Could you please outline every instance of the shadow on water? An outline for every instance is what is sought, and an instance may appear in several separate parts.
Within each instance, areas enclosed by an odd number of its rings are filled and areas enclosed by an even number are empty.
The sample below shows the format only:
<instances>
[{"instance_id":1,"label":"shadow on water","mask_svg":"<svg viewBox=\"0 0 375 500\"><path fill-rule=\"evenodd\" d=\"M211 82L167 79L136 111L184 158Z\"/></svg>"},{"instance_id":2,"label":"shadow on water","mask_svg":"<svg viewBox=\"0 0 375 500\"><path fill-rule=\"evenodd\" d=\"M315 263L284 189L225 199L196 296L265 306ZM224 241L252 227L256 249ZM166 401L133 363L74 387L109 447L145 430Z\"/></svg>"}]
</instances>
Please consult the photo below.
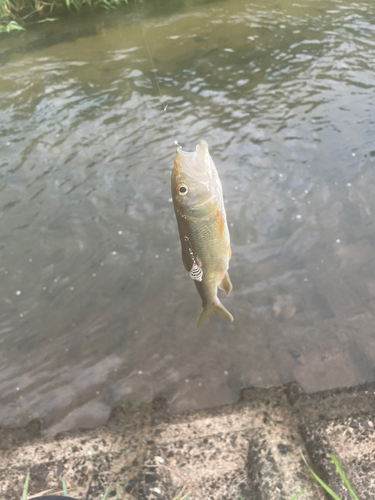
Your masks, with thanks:
<instances>
[{"instance_id":1,"label":"shadow on water","mask_svg":"<svg viewBox=\"0 0 375 500\"><path fill-rule=\"evenodd\" d=\"M43 417L48 432L104 422L117 400L133 405L162 394L175 411L236 401L241 386L270 386L296 379L308 392L373 380L375 356L373 317L375 306L374 244L375 177L374 106L375 7L372 2L282 1L269 2L232 0L219 2L146 3L139 8L64 19L2 40L0 94L0 305L0 423L8 425L22 424L35 416ZM195 328L201 300L182 267L179 241L170 196L169 180L176 138L188 150L201 138L207 140L223 183L233 250L230 273L235 290L224 303L236 318L232 325L213 318L201 331ZM141 17L169 111L163 113L140 24Z\"/></svg>"}]
</instances>

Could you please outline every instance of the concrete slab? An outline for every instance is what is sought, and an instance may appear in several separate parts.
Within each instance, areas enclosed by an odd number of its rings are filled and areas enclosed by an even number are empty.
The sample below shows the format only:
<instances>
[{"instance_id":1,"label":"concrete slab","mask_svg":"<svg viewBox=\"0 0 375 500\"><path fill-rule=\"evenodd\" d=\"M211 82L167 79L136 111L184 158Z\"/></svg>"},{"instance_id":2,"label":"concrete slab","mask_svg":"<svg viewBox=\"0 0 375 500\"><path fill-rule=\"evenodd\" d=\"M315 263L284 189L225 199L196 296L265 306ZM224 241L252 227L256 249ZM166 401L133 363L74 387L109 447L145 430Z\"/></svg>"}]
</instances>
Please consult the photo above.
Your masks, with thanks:
<instances>
[{"instance_id":1,"label":"concrete slab","mask_svg":"<svg viewBox=\"0 0 375 500\"><path fill-rule=\"evenodd\" d=\"M58 434L54 436L41 436L37 429L39 424L35 420L31 425L32 429L2 430L0 437L3 444L1 452L0 469L0 498L6 500L19 499L27 470L30 470L30 480L29 489L30 495L47 490L60 491L62 478L66 481L69 494L80 499L95 499L101 496L108 485L113 483L113 492L118 491L120 498L127 498L126 494L136 488L141 467L146 449L146 443L151 411L150 405L133 412L114 411L108 425L99 428Z\"/></svg>"},{"instance_id":2,"label":"concrete slab","mask_svg":"<svg viewBox=\"0 0 375 500\"><path fill-rule=\"evenodd\" d=\"M301 500L324 499L324 495L311 478L299 454L301 449L314 468L344 500L348 497L329 458L329 452L336 455L363 500L375 499L375 384L367 384L356 388L306 395L297 384L289 384L281 388L244 390L238 404L180 414L171 414L164 400L156 399L153 403L131 411L118 407L112 413L107 425L92 429L63 433L52 436L40 436L40 422L34 421L23 429L0 429L0 498L6 500L20 499L25 474L30 470L30 495L51 489L57 491L61 490L61 478L65 479L71 496L88 500L100 499L107 485L112 484L109 499L116 495L123 500L172 500L181 492L191 492L191 500L289 500L305 487Z\"/></svg>"},{"instance_id":3,"label":"concrete slab","mask_svg":"<svg viewBox=\"0 0 375 500\"><path fill-rule=\"evenodd\" d=\"M289 389L289 399L298 415L300 422L300 428L311 462L321 478L339 495L342 500L349 500L351 497L340 478L329 456L332 453L338 460L361 500L375 499L375 384L365 384L352 388L321 392L309 395L305 394L297 386L290 384Z\"/></svg>"},{"instance_id":4,"label":"concrete slab","mask_svg":"<svg viewBox=\"0 0 375 500\"><path fill-rule=\"evenodd\" d=\"M298 452L298 448L305 449L285 393L277 389L267 391L254 389L244 393L242 399L238 404L225 406L217 409L194 412L172 417L169 422L160 424L155 430L156 434L153 445L148 451L145 466L142 486L143 494L142 498L153 499L173 498L183 490L192 492L192 500L211 498L215 499L228 499L251 498L272 499L276 493L280 500L287 500L307 486L305 499L314 498L309 476Z\"/></svg>"}]
</instances>

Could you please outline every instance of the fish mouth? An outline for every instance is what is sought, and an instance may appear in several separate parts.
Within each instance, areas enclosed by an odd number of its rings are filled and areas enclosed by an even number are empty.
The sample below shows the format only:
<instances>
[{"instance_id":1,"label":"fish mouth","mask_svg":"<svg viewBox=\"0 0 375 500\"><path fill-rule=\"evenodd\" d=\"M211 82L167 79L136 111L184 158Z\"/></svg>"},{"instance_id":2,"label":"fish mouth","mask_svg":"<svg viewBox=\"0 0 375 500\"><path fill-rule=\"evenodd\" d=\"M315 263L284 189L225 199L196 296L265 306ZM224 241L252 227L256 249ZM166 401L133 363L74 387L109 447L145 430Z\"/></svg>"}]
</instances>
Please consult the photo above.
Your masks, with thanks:
<instances>
[{"instance_id":1,"label":"fish mouth","mask_svg":"<svg viewBox=\"0 0 375 500\"><path fill-rule=\"evenodd\" d=\"M179 165L183 170L187 170L191 172L196 174L200 174L209 173L211 170L211 161L209 153L207 141L200 140L197 145L195 151L191 152L187 152L182 150L181 146L177 146L175 159L175 163Z\"/></svg>"}]
</instances>

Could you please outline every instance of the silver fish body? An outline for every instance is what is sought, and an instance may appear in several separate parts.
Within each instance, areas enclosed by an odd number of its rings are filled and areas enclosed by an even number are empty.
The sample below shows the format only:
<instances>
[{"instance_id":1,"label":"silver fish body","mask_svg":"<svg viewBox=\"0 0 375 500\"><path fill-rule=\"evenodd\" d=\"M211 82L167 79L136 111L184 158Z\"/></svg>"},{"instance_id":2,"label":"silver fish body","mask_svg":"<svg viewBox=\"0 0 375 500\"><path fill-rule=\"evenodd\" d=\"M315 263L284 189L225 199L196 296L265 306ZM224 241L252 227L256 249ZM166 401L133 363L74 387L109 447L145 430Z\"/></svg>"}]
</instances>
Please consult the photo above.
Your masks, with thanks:
<instances>
[{"instance_id":1,"label":"silver fish body","mask_svg":"<svg viewBox=\"0 0 375 500\"><path fill-rule=\"evenodd\" d=\"M197 326L204 325L212 313L216 313L221 318L233 321L233 317L221 303L217 296L217 289L221 288L229 295L232 289L232 285L228 273L229 262L231 255L230 240L226 217L221 183L215 166L209 154L207 142L200 140L194 152L185 152L178 146L171 178L172 197L181 241L183 265L193 279L202 300L202 310Z\"/></svg>"}]
</instances>

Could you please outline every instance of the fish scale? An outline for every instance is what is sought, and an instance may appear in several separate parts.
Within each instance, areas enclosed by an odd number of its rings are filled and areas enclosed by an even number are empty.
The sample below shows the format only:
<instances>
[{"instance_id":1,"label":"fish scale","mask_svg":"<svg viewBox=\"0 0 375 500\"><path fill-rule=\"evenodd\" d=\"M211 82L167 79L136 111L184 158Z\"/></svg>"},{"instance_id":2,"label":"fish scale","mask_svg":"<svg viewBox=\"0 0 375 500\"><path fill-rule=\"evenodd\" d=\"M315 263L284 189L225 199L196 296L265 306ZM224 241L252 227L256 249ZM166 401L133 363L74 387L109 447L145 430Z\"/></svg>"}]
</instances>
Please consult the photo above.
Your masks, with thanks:
<instances>
[{"instance_id":1,"label":"fish scale","mask_svg":"<svg viewBox=\"0 0 375 500\"><path fill-rule=\"evenodd\" d=\"M208 273L217 271L219 272L228 266L228 247L229 245L228 238L220 238L218 225L216 219L206 219L192 224L192 232L191 230L193 248L196 253L196 257L202 261L202 265L203 271Z\"/></svg>"}]
</instances>

